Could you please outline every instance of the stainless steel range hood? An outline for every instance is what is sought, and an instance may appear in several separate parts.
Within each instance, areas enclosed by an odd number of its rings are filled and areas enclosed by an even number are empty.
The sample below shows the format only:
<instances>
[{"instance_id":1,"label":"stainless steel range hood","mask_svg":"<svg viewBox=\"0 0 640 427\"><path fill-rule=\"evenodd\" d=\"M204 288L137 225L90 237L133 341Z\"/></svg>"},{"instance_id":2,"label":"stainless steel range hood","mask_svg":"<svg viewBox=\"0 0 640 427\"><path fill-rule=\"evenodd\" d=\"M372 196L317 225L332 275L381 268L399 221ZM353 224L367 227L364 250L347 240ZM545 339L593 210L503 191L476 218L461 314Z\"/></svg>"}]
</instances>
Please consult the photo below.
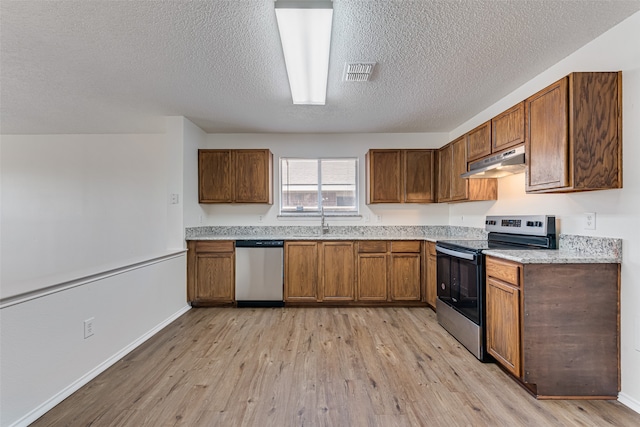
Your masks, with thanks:
<instances>
[{"instance_id":1,"label":"stainless steel range hood","mask_svg":"<svg viewBox=\"0 0 640 427\"><path fill-rule=\"evenodd\" d=\"M462 178L498 178L509 175L524 172L525 166L525 157L524 146L520 146L496 155L479 160L471 163L469 167L469 171L461 175Z\"/></svg>"}]
</instances>

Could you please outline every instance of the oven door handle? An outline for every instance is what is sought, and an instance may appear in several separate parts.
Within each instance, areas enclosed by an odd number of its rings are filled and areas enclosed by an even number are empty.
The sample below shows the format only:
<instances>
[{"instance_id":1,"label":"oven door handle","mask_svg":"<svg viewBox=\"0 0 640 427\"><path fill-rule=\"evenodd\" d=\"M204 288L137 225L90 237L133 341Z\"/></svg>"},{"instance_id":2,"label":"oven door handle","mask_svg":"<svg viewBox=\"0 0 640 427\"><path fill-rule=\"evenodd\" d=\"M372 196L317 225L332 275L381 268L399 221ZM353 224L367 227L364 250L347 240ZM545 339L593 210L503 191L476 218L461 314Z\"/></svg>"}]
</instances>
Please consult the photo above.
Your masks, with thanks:
<instances>
[{"instance_id":1,"label":"oven door handle","mask_svg":"<svg viewBox=\"0 0 640 427\"><path fill-rule=\"evenodd\" d=\"M438 246L436 246L436 251L453 257L460 258L472 261L475 259L475 255L448 249Z\"/></svg>"}]
</instances>

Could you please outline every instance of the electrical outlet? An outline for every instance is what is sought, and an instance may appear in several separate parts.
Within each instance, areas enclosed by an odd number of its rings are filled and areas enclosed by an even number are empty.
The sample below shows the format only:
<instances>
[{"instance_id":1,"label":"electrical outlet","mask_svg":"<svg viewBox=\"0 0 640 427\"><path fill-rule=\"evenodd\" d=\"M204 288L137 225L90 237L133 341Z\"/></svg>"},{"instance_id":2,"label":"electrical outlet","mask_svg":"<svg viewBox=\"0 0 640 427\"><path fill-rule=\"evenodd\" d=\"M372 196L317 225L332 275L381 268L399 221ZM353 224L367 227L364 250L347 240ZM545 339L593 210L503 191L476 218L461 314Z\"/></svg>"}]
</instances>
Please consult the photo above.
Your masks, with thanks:
<instances>
[{"instance_id":1,"label":"electrical outlet","mask_svg":"<svg viewBox=\"0 0 640 427\"><path fill-rule=\"evenodd\" d=\"M369 222L370 220L370 216L368 215L364 215L363 218L364 222Z\"/></svg>"},{"instance_id":2,"label":"electrical outlet","mask_svg":"<svg viewBox=\"0 0 640 427\"><path fill-rule=\"evenodd\" d=\"M92 317L84 321L84 339L86 339L93 335L94 335L94 320L96 320Z\"/></svg>"},{"instance_id":3,"label":"electrical outlet","mask_svg":"<svg viewBox=\"0 0 640 427\"><path fill-rule=\"evenodd\" d=\"M258 218L258 222L261 223L263 222L264 218L264 216L263 215L259 215Z\"/></svg>"},{"instance_id":4,"label":"electrical outlet","mask_svg":"<svg viewBox=\"0 0 640 427\"><path fill-rule=\"evenodd\" d=\"M176 194L174 193L170 195L170 203L173 204L178 204L179 202L179 194Z\"/></svg>"},{"instance_id":5,"label":"electrical outlet","mask_svg":"<svg viewBox=\"0 0 640 427\"><path fill-rule=\"evenodd\" d=\"M595 212L593 213L584 213L584 229L589 230L595 230L596 228L596 214Z\"/></svg>"},{"instance_id":6,"label":"electrical outlet","mask_svg":"<svg viewBox=\"0 0 640 427\"><path fill-rule=\"evenodd\" d=\"M382 220L382 215L378 214L377 216L376 214L376 220L377 222L381 222Z\"/></svg>"}]
</instances>

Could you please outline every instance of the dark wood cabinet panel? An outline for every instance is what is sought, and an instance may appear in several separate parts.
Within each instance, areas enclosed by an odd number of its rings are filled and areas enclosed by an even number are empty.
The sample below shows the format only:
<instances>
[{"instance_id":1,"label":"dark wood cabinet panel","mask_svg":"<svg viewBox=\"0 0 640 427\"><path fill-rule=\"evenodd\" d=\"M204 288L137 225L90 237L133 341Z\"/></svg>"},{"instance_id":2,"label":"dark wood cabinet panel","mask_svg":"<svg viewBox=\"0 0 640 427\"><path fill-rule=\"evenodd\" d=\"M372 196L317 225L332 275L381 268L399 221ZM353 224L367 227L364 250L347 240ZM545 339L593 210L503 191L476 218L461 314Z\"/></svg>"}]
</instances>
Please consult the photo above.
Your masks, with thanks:
<instances>
[{"instance_id":1,"label":"dark wood cabinet panel","mask_svg":"<svg viewBox=\"0 0 640 427\"><path fill-rule=\"evenodd\" d=\"M320 243L321 252L320 263L322 267L322 272L321 300L326 301L353 301L355 298L355 266L354 243L344 241L342 242L326 242Z\"/></svg>"},{"instance_id":2,"label":"dark wood cabinet panel","mask_svg":"<svg viewBox=\"0 0 640 427\"><path fill-rule=\"evenodd\" d=\"M272 153L265 149L230 150L202 149L198 151L199 203L260 203L271 204L273 200L273 175L272 166L273 160Z\"/></svg>"},{"instance_id":3,"label":"dark wood cabinet panel","mask_svg":"<svg viewBox=\"0 0 640 427\"><path fill-rule=\"evenodd\" d=\"M521 370L520 303L520 292L519 288L500 281L491 276L492 272L487 268L488 277L486 283L486 334L487 350L500 364L517 377L521 377Z\"/></svg>"},{"instance_id":4,"label":"dark wood cabinet panel","mask_svg":"<svg viewBox=\"0 0 640 427\"><path fill-rule=\"evenodd\" d=\"M367 154L367 182L368 186L367 197L367 203L401 203L403 200L403 191L404 183L403 179L402 150L382 150L370 150Z\"/></svg>"},{"instance_id":5,"label":"dark wood cabinet panel","mask_svg":"<svg viewBox=\"0 0 640 427\"><path fill-rule=\"evenodd\" d=\"M520 144L524 143L525 133L524 102L520 102L514 106L495 117L491 121L491 152L495 153Z\"/></svg>"},{"instance_id":6,"label":"dark wood cabinet panel","mask_svg":"<svg viewBox=\"0 0 640 427\"><path fill-rule=\"evenodd\" d=\"M527 142L526 149L527 157L527 190L565 187L569 186L569 172L568 119L568 79L564 78L535 95L527 99L526 103L528 123Z\"/></svg>"},{"instance_id":7,"label":"dark wood cabinet panel","mask_svg":"<svg viewBox=\"0 0 640 427\"><path fill-rule=\"evenodd\" d=\"M234 241L217 241L213 242L195 241L189 241L187 259L187 299L194 306L228 305L234 303L235 293L235 262Z\"/></svg>"},{"instance_id":8,"label":"dark wood cabinet panel","mask_svg":"<svg viewBox=\"0 0 640 427\"><path fill-rule=\"evenodd\" d=\"M479 126L467 134L467 162L473 161L488 155L491 154L492 147L491 142L491 121L489 121Z\"/></svg>"},{"instance_id":9,"label":"dark wood cabinet panel","mask_svg":"<svg viewBox=\"0 0 640 427\"><path fill-rule=\"evenodd\" d=\"M229 203L233 201L233 185L231 172L232 166L232 157L231 150L199 150L198 155L199 191L199 203Z\"/></svg>"},{"instance_id":10,"label":"dark wood cabinet panel","mask_svg":"<svg viewBox=\"0 0 640 427\"><path fill-rule=\"evenodd\" d=\"M435 201L435 197L434 193L435 187L434 183L435 179L434 170L434 150L404 150L404 166L405 190L404 201L408 203L430 203Z\"/></svg>"},{"instance_id":11,"label":"dark wood cabinet panel","mask_svg":"<svg viewBox=\"0 0 640 427\"><path fill-rule=\"evenodd\" d=\"M467 185L470 180L462 178L459 176L467 171L466 136L457 139L451 143L452 149L452 161L451 190L450 201L462 201L468 199L468 189Z\"/></svg>"},{"instance_id":12,"label":"dark wood cabinet panel","mask_svg":"<svg viewBox=\"0 0 640 427\"><path fill-rule=\"evenodd\" d=\"M273 185L272 178L272 162L273 164L272 153L268 150L235 150L235 203L259 203L272 204Z\"/></svg>"},{"instance_id":13,"label":"dark wood cabinet panel","mask_svg":"<svg viewBox=\"0 0 640 427\"><path fill-rule=\"evenodd\" d=\"M367 204L382 203L430 203L435 200L434 191L434 150L382 149L371 149L366 156L367 196Z\"/></svg>"},{"instance_id":14,"label":"dark wood cabinet panel","mask_svg":"<svg viewBox=\"0 0 640 427\"><path fill-rule=\"evenodd\" d=\"M318 242L285 242L285 280L284 293L285 301L291 301L314 302L318 300Z\"/></svg>"},{"instance_id":15,"label":"dark wood cabinet panel","mask_svg":"<svg viewBox=\"0 0 640 427\"><path fill-rule=\"evenodd\" d=\"M447 144L438 151L438 165L437 170L438 174L437 185L437 202L447 202L451 200L452 166L453 168L452 153L452 144Z\"/></svg>"},{"instance_id":16,"label":"dark wood cabinet panel","mask_svg":"<svg viewBox=\"0 0 640 427\"><path fill-rule=\"evenodd\" d=\"M573 73L528 98L525 102L525 116L526 122L525 145L527 155L526 192L567 192L622 188L622 141L621 118L621 73L611 72L588 72L584 73Z\"/></svg>"},{"instance_id":17,"label":"dark wood cabinet panel","mask_svg":"<svg viewBox=\"0 0 640 427\"><path fill-rule=\"evenodd\" d=\"M486 334L488 352L532 392L540 398L590 398L615 399L620 388L619 377L619 330L620 264L521 264L492 257L486 257Z\"/></svg>"},{"instance_id":18,"label":"dark wood cabinet panel","mask_svg":"<svg viewBox=\"0 0 640 427\"><path fill-rule=\"evenodd\" d=\"M426 289L425 294L427 303L435 310L436 306L437 292L437 259L435 247L435 242L427 242L427 251L426 258L427 256L426 269Z\"/></svg>"},{"instance_id":19,"label":"dark wood cabinet panel","mask_svg":"<svg viewBox=\"0 0 640 427\"><path fill-rule=\"evenodd\" d=\"M392 301L419 301L421 298L421 259L420 254L410 253L392 253L390 256L390 296Z\"/></svg>"},{"instance_id":20,"label":"dark wood cabinet panel","mask_svg":"<svg viewBox=\"0 0 640 427\"><path fill-rule=\"evenodd\" d=\"M384 251L383 253L362 253L358 254L358 274L357 297L358 301L387 301L388 297L387 285L388 281L387 260L387 255Z\"/></svg>"},{"instance_id":21,"label":"dark wood cabinet panel","mask_svg":"<svg viewBox=\"0 0 640 427\"><path fill-rule=\"evenodd\" d=\"M497 181L495 178L477 179L467 179L461 178L461 174L467 172L466 134L438 150L438 159L437 163L438 167L437 198L437 202L458 202L484 200L497 200Z\"/></svg>"}]
</instances>

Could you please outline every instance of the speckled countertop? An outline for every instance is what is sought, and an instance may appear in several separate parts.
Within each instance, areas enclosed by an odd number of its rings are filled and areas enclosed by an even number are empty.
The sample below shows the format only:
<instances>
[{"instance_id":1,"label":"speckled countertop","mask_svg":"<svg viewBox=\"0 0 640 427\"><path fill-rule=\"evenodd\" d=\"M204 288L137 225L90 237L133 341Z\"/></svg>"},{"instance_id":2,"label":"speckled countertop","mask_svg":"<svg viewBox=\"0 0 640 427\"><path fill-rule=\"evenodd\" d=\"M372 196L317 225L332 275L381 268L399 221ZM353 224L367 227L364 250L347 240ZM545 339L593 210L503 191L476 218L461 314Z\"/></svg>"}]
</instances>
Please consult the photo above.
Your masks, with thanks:
<instances>
[{"instance_id":1,"label":"speckled countertop","mask_svg":"<svg viewBox=\"0 0 640 427\"><path fill-rule=\"evenodd\" d=\"M204 226L187 228L185 235L187 240L242 240L247 239L258 240L262 239L281 240L424 240L434 242L438 240L457 239L486 239L487 235L485 230L478 228L455 226L337 226L331 227L329 233L323 234L318 226ZM557 263L567 264L576 263L622 263L622 239L559 234L559 250L484 250L485 254L525 264L540 263L544 264Z\"/></svg>"}]
</instances>

